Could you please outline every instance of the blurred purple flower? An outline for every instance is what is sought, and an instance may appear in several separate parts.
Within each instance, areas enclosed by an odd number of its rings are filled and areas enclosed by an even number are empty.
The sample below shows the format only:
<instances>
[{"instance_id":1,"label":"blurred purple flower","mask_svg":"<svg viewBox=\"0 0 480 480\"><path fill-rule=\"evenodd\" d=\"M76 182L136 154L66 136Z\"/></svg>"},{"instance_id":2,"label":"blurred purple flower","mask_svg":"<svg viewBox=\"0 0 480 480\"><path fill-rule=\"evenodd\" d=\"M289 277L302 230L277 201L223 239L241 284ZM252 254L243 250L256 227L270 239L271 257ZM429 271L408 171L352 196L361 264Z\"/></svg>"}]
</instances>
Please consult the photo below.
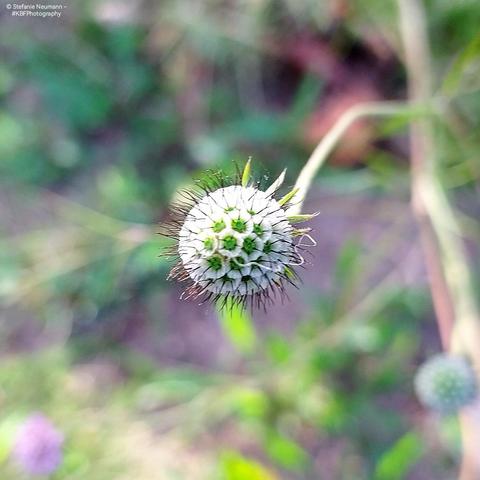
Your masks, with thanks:
<instances>
[{"instance_id":1,"label":"blurred purple flower","mask_svg":"<svg viewBox=\"0 0 480 480\"><path fill-rule=\"evenodd\" d=\"M64 439L62 434L55 428L48 418L41 414L34 414L28 418L20 428L17 435L13 448L12 456L23 470L27 473L33 475L47 475L55 471L62 461L62 447Z\"/></svg>"}]
</instances>

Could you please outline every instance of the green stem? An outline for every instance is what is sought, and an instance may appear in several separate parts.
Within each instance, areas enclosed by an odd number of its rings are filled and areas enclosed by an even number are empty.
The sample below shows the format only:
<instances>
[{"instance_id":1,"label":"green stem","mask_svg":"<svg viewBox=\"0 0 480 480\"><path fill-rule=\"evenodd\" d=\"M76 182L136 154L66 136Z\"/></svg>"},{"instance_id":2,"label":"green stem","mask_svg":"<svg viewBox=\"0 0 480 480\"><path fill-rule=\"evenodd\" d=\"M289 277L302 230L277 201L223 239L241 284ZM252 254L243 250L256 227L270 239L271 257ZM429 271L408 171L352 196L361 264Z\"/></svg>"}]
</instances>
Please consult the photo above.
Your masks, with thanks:
<instances>
[{"instance_id":1,"label":"green stem","mask_svg":"<svg viewBox=\"0 0 480 480\"><path fill-rule=\"evenodd\" d=\"M452 305L455 323L450 341L446 347L456 352L470 355L480 370L480 315L469 267L469 263L462 240L463 234L456 215L438 178L432 126L428 118L423 118L413 124L411 129L412 147L412 171L414 207L428 218L437 240L438 246L430 245L431 249L439 249L437 253L442 265L445 280ZM398 0L400 9L401 29L404 43L410 90L411 102L428 102L431 97L431 88L429 76L430 68L429 52L426 34L425 15L421 3L417 0Z\"/></svg>"},{"instance_id":2,"label":"green stem","mask_svg":"<svg viewBox=\"0 0 480 480\"><path fill-rule=\"evenodd\" d=\"M418 220L436 315L445 348L455 353L469 356L478 372L480 372L480 314L476 301L468 260L462 240L462 232L453 209L438 179L433 128L430 119L425 118L411 124L412 195L414 211ZM431 64L425 13L421 0L398 0L400 16L400 29L404 48L409 87L409 97L411 102L429 102L432 98L431 73ZM480 480L480 458L477 451L480 440L480 402L473 406L462 410L460 417L463 451L459 480Z\"/></svg>"},{"instance_id":3,"label":"green stem","mask_svg":"<svg viewBox=\"0 0 480 480\"><path fill-rule=\"evenodd\" d=\"M365 117L392 116L403 114L411 114L414 110L411 105L401 102L370 102L356 105L347 110L337 121L316 147L300 173L294 187L298 191L291 200L292 206L288 211L288 215L295 215L300 213L306 196L313 180L319 170L325 162L339 141L354 122Z\"/></svg>"}]
</instances>

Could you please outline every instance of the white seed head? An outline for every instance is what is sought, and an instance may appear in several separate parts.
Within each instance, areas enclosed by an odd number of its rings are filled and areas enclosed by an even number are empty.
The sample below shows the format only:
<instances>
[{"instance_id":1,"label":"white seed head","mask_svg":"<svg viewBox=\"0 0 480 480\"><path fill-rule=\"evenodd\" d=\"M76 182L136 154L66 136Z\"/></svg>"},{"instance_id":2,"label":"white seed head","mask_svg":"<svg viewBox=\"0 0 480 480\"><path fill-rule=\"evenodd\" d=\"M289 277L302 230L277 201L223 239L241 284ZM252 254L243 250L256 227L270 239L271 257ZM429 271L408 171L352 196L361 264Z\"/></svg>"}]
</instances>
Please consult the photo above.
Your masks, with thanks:
<instances>
[{"instance_id":1,"label":"white seed head","mask_svg":"<svg viewBox=\"0 0 480 480\"><path fill-rule=\"evenodd\" d=\"M301 253L306 247L314 246L315 242L309 234L310 228L296 228L294 224L311 220L316 214L287 215L297 188L277 200L274 197L285 179L285 171L263 192L251 180L251 160L249 158L241 175L228 187L230 180L219 172L210 172L203 182L198 183L200 190L179 191L180 200L171 209L171 219L163 225L163 235L176 241L175 245L165 250L164 256L177 256L178 261L171 271L168 278L188 283L182 298L197 298L202 297L202 301L213 300L221 309L231 300L241 305L262 306L272 302L278 292L283 300L285 293L285 283L295 285L298 279L295 266L305 264ZM310 240L309 245L303 242L304 238Z\"/></svg>"},{"instance_id":2,"label":"white seed head","mask_svg":"<svg viewBox=\"0 0 480 480\"><path fill-rule=\"evenodd\" d=\"M294 230L287 218L286 213L272 195L249 186L234 185L215 190L204 197L189 211L179 232L178 251L183 266L193 282L212 294L231 295L243 297L261 292L285 277L291 264L299 263L292 235Z\"/></svg>"},{"instance_id":3,"label":"white seed head","mask_svg":"<svg viewBox=\"0 0 480 480\"><path fill-rule=\"evenodd\" d=\"M415 378L415 389L418 397L422 404L427 407L438 412L445 414L455 413L461 408L474 401L477 395L477 384L475 372L469 362L464 357L447 354L440 354L430 359L419 368Z\"/></svg>"}]
</instances>

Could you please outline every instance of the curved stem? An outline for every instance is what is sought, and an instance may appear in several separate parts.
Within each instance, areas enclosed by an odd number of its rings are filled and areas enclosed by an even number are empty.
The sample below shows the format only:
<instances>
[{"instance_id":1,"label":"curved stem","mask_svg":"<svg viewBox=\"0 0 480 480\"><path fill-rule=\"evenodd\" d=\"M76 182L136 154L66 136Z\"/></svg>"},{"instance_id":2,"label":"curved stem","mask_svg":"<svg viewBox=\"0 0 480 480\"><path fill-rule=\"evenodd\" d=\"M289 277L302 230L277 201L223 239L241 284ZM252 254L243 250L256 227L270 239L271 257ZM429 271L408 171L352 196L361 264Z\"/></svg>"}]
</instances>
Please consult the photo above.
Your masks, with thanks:
<instances>
[{"instance_id":1,"label":"curved stem","mask_svg":"<svg viewBox=\"0 0 480 480\"><path fill-rule=\"evenodd\" d=\"M412 113L412 106L402 102L395 102L372 102L355 105L347 110L337 121L316 147L300 173L295 184L294 188L299 190L291 200L292 206L288 211L288 215L295 215L300 213L307 193L315 176L341 138L352 124L356 121L364 117L387 116L392 116L400 114Z\"/></svg>"}]
</instances>

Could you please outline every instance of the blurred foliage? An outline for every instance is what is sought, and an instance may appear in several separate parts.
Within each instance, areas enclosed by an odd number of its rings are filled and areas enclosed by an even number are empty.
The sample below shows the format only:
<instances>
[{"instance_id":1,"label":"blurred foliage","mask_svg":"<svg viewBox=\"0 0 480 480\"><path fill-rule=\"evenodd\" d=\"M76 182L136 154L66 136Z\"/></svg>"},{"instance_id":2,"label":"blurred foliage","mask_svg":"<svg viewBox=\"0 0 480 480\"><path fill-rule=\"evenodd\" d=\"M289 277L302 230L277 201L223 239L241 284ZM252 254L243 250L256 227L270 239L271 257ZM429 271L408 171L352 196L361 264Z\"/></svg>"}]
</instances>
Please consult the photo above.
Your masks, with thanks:
<instances>
[{"instance_id":1,"label":"blurred foliage","mask_svg":"<svg viewBox=\"0 0 480 480\"><path fill-rule=\"evenodd\" d=\"M257 463L247 459L235 453L228 453L230 454L225 454L221 464L223 472L222 478L226 480L242 480L248 478L254 480L275 480L277 477L270 473Z\"/></svg>"},{"instance_id":2,"label":"blurred foliage","mask_svg":"<svg viewBox=\"0 0 480 480\"><path fill-rule=\"evenodd\" d=\"M0 373L2 417L0 424L0 470L3 479L19 479L19 471L9 462L8 451L13 443L18 425L33 411L43 411L61 426L67 440L64 450L64 460L61 467L51 478L83 478L102 479L113 478L125 468L122 459L108 453L109 446L105 441L112 437L118 425L110 415L115 415L113 406L102 405L111 413L103 412L101 416L89 406L85 396L87 391L82 392L83 398L75 390L75 385L67 382L67 375L74 376L67 371L68 362L65 353L58 351L51 351L41 355L28 355L2 363Z\"/></svg>"},{"instance_id":3,"label":"blurred foliage","mask_svg":"<svg viewBox=\"0 0 480 480\"><path fill-rule=\"evenodd\" d=\"M391 480L404 478L410 467L417 462L422 455L423 445L421 440L416 434L408 433L399 439L392 447L392 448L382 455L377 465L376 474L376 478L381 479Z\"/></svg>"},{"instance_id":4,"label":"blurred foliage","mask_svg":"<svg viewBox=\"0 0 480 480\"><path fill-rule=\"evenodd\" d=\"M317 231L319 276L292 295L294 308L277 308L269 316L257 311L242 312L231 305L219 315L207 307L186 307L178 302L179 288L164 281L170 264L158 255L167 242L155 233L177 189L190 186L206 167L232 172L252 154L260 182L287 166L290 185L314 146L346 107L362 101L405 98L405 74L397 34L395 1L291 0L117 1L89 1L71 5L65 19L55 22L0 17L0 234L0 334L2 361L0 368L0 478L20 478L8 455L16 427L32 411L45 411L66 434L65 462L53 479L211 479L228 480L399 479L450 478L459 454L456 422L423 416L413 396L411 377L419 358L438 347L427 290L397 274L404 260L397 248L399 238L415 244L413 228L395 223L407 222L409 182L405 128L412 117L399 117L377 124L361 122L348 133L317 181L318 193L341 200L329 212L321 205L320 227ZM480 241L478 210L480 164L478 160L480 99L478 91L480 6L476 0L426 1L434 60L436 137L445 187L453 196L474 252ZM379 228L358 203L380 202L382 234L363 239L353 233L370 222L375 233ZM322 238L341 229L333 249ZM404 205L399 214L391 207L390 200ZM447 431L433 442L431 430Z\"/></svg>"},{"instance_id":5,"label":"blurred foliage","mask_svg":"<svg viewBox=\"0 0 480 480\"><path fill-rule=\"evenodd\" d=\"M231 340L234 345L241 351L245 353L249 352L254 348L256 341L256 335L252 320L247 310L244 309L230 300L219 313L220 320L225 333Z\"/></svg>"}]
</instances>

